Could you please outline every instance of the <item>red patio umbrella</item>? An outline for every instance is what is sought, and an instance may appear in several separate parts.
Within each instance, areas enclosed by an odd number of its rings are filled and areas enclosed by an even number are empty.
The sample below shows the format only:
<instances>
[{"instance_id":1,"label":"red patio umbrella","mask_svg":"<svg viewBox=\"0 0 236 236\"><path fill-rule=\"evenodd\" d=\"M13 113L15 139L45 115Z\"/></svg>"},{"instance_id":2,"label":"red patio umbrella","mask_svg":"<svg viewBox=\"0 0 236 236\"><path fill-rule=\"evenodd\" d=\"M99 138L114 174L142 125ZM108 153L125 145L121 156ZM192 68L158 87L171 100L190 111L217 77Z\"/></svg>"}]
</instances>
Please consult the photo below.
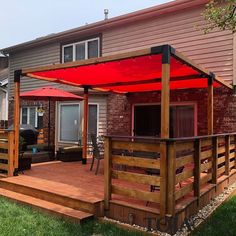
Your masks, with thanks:
<instances>
[{"instance_id":1,"label":"red patio umbrella","mask_svg":"<svg viewBox=\"0 0 236 236\"><path fill-rule=\"evenodd\" d=\"M48 100L49 106L49 111L48 116L49 120L48 125L48 147L50 144L50 102L53 101L62 101L79 100L83 100L83 97L64 91L63 90L52 87L42 87L42 88L26 92L20 94L20 97L26 100Z\"/></svg>"}]
</instances>

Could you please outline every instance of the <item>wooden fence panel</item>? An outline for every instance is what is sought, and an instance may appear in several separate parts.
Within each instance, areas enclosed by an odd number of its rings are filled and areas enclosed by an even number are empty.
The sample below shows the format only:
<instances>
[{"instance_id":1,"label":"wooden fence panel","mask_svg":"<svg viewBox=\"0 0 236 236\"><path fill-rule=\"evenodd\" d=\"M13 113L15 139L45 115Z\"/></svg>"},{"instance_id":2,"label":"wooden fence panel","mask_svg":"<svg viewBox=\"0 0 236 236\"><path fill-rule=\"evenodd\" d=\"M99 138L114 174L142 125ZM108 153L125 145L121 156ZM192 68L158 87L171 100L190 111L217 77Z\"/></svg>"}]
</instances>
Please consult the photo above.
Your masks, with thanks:
<instances>
[{"instance_id":1,"label":"wooden fence panel","mask_svg":"<svg viewBox=\"0 0 236 236\"><path fill-rule=\"evenodd\" d=\"M12 131L9 132L2 130L0 132L0 172L2 175L9 176L7 177L13 176L14 170L14 132Z\"/></svg>"}]
</instances>

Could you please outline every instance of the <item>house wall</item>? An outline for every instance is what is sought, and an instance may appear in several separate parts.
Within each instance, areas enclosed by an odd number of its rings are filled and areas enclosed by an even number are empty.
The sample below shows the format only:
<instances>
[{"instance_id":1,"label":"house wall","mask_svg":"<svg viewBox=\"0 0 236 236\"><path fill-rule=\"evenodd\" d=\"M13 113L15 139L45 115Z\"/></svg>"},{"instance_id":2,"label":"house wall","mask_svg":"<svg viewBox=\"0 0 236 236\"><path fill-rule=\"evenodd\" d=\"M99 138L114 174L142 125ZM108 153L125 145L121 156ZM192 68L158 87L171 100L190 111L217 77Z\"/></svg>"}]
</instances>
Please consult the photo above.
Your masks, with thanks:
<instances>
[{"instance_id":1,"label":"house wall","mask_svg":"<svg viewBox=\"0 0 236 236\"><path fill-rule=\"evenodd\" d=\"M112 94L108 96L108 135L123 135L127 136L132 135L132 106L135 104L142 104L161 103L161 95L160 90L156 92L134 93L127 96L125 95ZM236 99L228 89L215 89L214 94L214 133L226 133L235 132L236 130L235 126L236 122ZM207 93L206 89L190 89L188 90L177 90L171 91L170 96L170 103L183 103L190 102L196 104L197 112L197 135L207 135Z\"/></svg>"},{"instance_id":2,"label":"house wall","mask_svg":"<svg viewBox=\"0 0 236 236\"><path fill-rule=\"evenodd\" d=\"M167 44L171 45L186 56L193 60L198 64L220 76L229 83L233 83L233 76L236 77L236 68L232 65L236 63L236 38L231 32L215 30L207 34L200 30L205 24L201 14L204 8L202 6L189 9L186 11L180 11L165 15L141 22L133 22L133 24L125 25L122 27L109 29L103 33L103 56L114 54L118 52L126 52L159 45ZM122 95L110 95L108 98L108 134L119 135L132 135L132 105L135 103L160 103L160 92L150 92L146 93L132 94L127 97ZM214 132L217 133L231 132L236 131L236 122L235 99L232 95L232 91L225 89L215 89L214 94ZM207 90L202 90L192 89L190 90L171 91L171 102L180 102L191 101L196 103L198 114L198 135L207 135L207 99Z\"/></svg>"},{"instance_id":3,"label":"house wall","mask_svg":"<svg viewBox=\"0 0 236 236\"><path fill-rule=\"evenodd\" d=\"M204 26L204 21L201 16L201 14L204 8L202 6L193 8L183 11L179 11L174 13L168 14L141 22L134 22L131 24L127 24L117 28L111 28L103 32L103 56L107 55L141 49L143 48L166 44L169 44L197 63L205 68L215 72L218 76L222 76L226 81L231 82L233 73L233 33L226 31L222 31L216 30L205 35L200 29Z\"/></svg>"},{"instance_id":4,"label":"house wall","mask_svg":"<svg viewBox=\"0 0 236 236\"><path fill-rule=\"evenodd\" d=\"M10 73L9 94L10 94L9 98L11 99L13 95L14 85L14 71L18 69L26 68L35 67L52 64L60 63L60 44L58 43L53 43L51 44L46 45L39 47L31 48L26 50L15 52L17 53L11 53L9 59L10 69ZM21 92L28 91L44 86L58 86L58 84L55 84L45 81L33 79L31 78L23 77L21 80Z\"/></svg>"}]
</instances>

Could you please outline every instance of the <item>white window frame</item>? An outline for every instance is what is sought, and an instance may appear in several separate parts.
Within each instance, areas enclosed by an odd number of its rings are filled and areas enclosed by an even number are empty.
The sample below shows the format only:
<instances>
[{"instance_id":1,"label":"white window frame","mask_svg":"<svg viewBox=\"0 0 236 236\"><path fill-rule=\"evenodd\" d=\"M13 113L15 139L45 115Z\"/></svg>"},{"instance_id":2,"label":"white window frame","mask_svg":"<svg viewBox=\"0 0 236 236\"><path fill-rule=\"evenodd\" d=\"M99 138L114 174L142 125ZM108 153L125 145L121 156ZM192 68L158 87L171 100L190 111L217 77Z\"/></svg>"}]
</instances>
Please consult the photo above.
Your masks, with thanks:
<instances>
[{"instance_id":1,"label":"white window frame","mask_svg":"<svg viewBox=\"0 0 236 236\"><path fill-rule=\"evenodd\" d=\"M30 108L35 108L35 123L34 127L37 127L38 125L38 120L37 107L35 106L23 106L22 108L21 106L20 113L20 124L22 124L22 110L23 108L27 108L27 124L30 124Z\"/></svg>"},{"instance_id":2,"label":"white window frame","mask_svg":"<svg viewBox=\"0 0 236 236\"><path fill-rule=\"evenodd\" d=\"M81 121L80 118L81 120L80 114L81 104L79 103L58 103L58 142L61 143L76 144L78 144L78 140L77 142L71 141L69 141L61 140L60 133L61 133L60 130L61 132L60 127L60 120L61 106L63 106L68 105L66 106L73 105L78 105L79 107L78 111L79 111L78 115L79 119L78 124L78 127ZM79 131L78 133L78 139L79 137ZM79 128L78 130L80 130Z\"/></svg>"},{"instance_id":3,"label":"white window frame","mask_svg":"<svg viewBox=\"0 0 236 236\"><path fill-rule=\"evenodd\" d=\"M96 105L97 107L97 136L99 136L99 103L95 103L91 102L91 104L89 101L88 105Z\"/></svg>"},{"instance_id":4,"label":"white window frame","mask_svg":"<svg viewBox=\"0 0 236 236\"><path fill-rule=\"evenodd\" d=\"M85 60L88 59L88 42L97 40L98 42L98 57L100 57L100 38L98 37L90 39L86 40L80 41L74 43L68 44L62 46L62 63L64 63L64 49L65 47L74 46L72 47L73 49L73 57L72 61L76 61L76 45L79 44L85 43Z\"/></svg>"}]
</instances>

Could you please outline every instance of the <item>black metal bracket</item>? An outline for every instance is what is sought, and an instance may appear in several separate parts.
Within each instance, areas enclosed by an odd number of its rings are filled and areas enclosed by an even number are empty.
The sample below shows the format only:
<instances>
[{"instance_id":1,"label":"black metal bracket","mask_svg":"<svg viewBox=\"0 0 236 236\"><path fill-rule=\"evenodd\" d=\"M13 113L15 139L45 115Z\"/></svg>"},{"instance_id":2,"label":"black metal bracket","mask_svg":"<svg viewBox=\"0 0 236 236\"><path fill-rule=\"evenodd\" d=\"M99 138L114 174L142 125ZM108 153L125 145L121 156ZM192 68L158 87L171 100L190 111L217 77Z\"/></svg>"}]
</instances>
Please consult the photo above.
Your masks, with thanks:
<instances>
[{"instance_id":1,"label":"black metal bracket","mask_svg":"<svg viewBox=\"0 0 236 236\"><path fill-rule=\"evenodd\" d=\"M236 93L236 85L233 85L233 94L235 97Z\"/></svg>"},{"instance_id":2,"label":"black metal bracket","mask_svg":"<svg viewBox=\"0 0 236 236\"><path fill-rule=\"evenodd\" d=\"M91 87L86 85L87 86L83 86L84 90L84 94L88 94L88 92Z\"/></svg>"},{"instance_id":3,"label":"black metal bracket","mask_svg":"<svg viewBox=\"0 0 236 236\"><path fill-rule=\"evenodd\" d=\"M171 50L172 47L169 45L163 45L162 48L162 64L170 64Z\"/></svg>"},{"instance_id":4,"label":"black metal bracket","mask_svg":"<svg viewBox=\"0 0 236 236\"><path fill-rule=\"evenodd\" d=\"M14 73L14 82L20 82L20 79L22 75L22 70L15 70Z\"/></svg>"},{"instance_id":5,"label":"black metal bracket","mask_svg":"<svg viewBox=\"0 0 236 236\"><path fill-rule=\"evenodd\" d=\"M208 82L208 86L213 84L213 82L215 79L215 74L212 72L209 73Z\"/></svg>"}]
</instances>

